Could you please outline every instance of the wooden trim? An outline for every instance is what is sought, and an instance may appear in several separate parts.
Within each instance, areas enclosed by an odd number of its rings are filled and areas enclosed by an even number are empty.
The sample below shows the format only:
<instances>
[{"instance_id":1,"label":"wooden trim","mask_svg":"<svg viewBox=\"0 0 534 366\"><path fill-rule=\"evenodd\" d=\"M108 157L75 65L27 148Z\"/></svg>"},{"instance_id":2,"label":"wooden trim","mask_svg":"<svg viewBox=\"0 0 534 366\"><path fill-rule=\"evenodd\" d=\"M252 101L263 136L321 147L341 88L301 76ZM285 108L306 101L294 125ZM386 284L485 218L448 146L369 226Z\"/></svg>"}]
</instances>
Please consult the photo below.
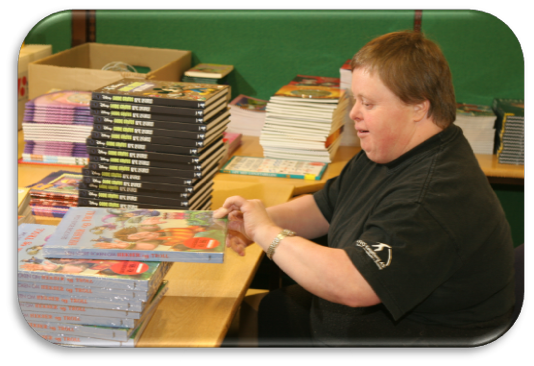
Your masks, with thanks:
<instances>
[{"instance_id":1,"label":"wooden trim","mask_svg":"<svg viewBox=\"0 0 534 366\"><path fill-rule=\"evenodd\" d=\"M422 20L422 10L415 10L414 17L414 32L421 32Z\"/></svg>"},{"instance_id":2,"label":"wooden trim","mask_svg":"<svg viewBox=\"0 0 534 366\"><path fill-rule=\"evenodd\" d=\"M71 46L74 47L82 44L88 42L96 42L96 10L72 10L72 31Z\"/></svg>"}]
</instances>

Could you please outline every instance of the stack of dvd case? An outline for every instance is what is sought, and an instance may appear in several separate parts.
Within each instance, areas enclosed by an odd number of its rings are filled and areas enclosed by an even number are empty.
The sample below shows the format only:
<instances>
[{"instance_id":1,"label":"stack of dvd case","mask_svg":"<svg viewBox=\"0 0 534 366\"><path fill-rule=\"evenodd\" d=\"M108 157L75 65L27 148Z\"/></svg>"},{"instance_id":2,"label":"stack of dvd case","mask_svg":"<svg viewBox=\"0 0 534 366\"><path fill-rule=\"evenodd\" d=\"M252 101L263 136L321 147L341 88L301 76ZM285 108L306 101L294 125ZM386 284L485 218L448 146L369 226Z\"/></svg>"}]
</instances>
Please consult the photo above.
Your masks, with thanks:
<instances>
[{"instance_id":1,"label":"stack of dvd case","mask_svg":"<svg viewBox=\"0 0 534 366\"><path fill-rule=\"evenodd\" d=\"M56 230L56 226L32 224L21 224L18 229L18 299L23 315L31 327L44 338L54 343L73 345L101 347L134 347L167 290L167 283L163 279L169 268L170 263L96 259L56 259L45 257L42 249Z\"/></svg>"},{"instance_id":2,"label":"stack of dvd case","mask_svg":"<svg viewBox=\"0 0 534 366\"><path fill-rule=\"evenodd\" d=\"M504 164L524 165L525 148L524 121L524 99L504 99L496 98L493 102L493 109L497 116L496 125L495 148L499 163Z\"/></svg>"},{"instance_id":3,"label":"stack of dvd case","mask_svg":"<svg viewBox=\"0 0 534 366\"><path fill-rule=\"evenodd\" d=\"M74 165L85 165L88 161L88 157L85 144L86 137L92 129L93 119L90 113L89 103L91 98L91 92L71 90L67 91L58 91L45 94L33 99L26 103L24 117L22 125L25 143L22 158L22 162Z\"/></svg>"},{"instance_id":4,"label":"stack of dvd case","mask_svg":"<svg viewBox=\"0 0 534 366\"><path fill-rule=\"evenodd\" d=\"M210 208L213 179L220 160L224 153L223 134L229 121L228 98L229 89L227 85L204 84L131 79L125 79L93 91L90 105L94 120L93 130L87 141L90 162L82 169L83 179L80 185L78 206L125 208L149 208L197 210Z\"/></svg>"}]
</instances>

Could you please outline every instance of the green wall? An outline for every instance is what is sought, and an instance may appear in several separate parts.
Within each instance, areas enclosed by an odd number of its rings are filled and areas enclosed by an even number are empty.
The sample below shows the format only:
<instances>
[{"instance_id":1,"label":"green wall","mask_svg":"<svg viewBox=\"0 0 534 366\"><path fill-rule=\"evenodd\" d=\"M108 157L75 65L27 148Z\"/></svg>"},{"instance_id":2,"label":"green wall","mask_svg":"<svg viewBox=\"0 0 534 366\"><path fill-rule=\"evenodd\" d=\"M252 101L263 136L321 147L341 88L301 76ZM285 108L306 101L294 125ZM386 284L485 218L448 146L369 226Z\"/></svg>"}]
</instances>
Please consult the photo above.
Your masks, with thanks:
<instances>
[{"instance_id":1,"label":"green wall","mask_svg":"<svg viewBox=\"0 0 534 366\"><path fill-rule=\"evenodd\" d=\"M96 15L96 41L101 43L190 50L193 55L192 63L208 62L234 65L235 70L230 76L233 97L242 94L267 99L297 74L339 77L339 67L367 42L377 36L388 32L413 28L414 11L408 10L389 11L381 10L201 10L97 10ZM423 10L422 31L440 45L449 62L453 75L457 101L466 103L491 104L492 98L524 98L524 62L520 44L508 26L492 15L476 11L462 10ZM69 10L53 14L39 22L26 37L26 43L52 44L54 53L70 48L71 38L71 14ZM492 185L502 203L512 228L514 243L519 246L524 240L524 186Z\"/></svg>"}]
</instances>

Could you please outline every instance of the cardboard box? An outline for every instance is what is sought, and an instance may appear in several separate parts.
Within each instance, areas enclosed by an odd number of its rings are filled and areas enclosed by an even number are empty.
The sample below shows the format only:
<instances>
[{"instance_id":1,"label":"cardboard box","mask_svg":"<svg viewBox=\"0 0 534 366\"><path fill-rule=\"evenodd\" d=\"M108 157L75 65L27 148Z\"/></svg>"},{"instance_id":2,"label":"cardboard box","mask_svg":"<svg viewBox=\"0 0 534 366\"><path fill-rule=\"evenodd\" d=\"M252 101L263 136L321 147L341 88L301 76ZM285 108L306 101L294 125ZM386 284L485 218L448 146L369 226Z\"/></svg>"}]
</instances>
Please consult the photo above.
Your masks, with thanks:
<instances>
[{"instance_id":1,"label":"cardboard box","mask_svg":"<svg viewBox=\"0 0 534 366\"><path fill-rule=\"evenodd\" d=\"M52 51L51 45L26 45L22 47L19 53L18 66L18 130L22 128L22 123L25 107L25 103L30 99L28 98L29 92L29 86L28 67L30 63L51 55Z\"/></svg>"},{"instance_id":2,"label":"cardboard box","mask_svg":"<svg viewBox=\"0 0 534 366\"><path fill-rule=\"evenodd\" d=\"M29 76L32 81L29 98L31 99L46 93L52 89L91 91L122 79L126 77L131 78L162 80L167 81L180 81L183 73L191 67L191 51L119 45L92 43L83 44L47 57L29 65ZM107 63L119 61L134 66L150 69L149 73L141 73L101 70Z\"/></svg>"}]
</instances>

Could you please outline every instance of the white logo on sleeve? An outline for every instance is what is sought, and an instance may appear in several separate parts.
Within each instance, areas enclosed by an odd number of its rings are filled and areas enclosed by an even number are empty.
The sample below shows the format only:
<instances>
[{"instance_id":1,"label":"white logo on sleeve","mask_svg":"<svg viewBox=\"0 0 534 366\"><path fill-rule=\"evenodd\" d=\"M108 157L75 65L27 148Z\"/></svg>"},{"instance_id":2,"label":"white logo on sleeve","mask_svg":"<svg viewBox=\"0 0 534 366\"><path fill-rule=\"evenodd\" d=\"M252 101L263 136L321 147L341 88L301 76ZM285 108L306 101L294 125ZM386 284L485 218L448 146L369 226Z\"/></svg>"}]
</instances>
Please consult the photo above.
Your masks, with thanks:
<instances>
[{"instance_id":1,"label":"white logo on sleeve","mask_svg":"<svg viewBox=\"0 0 534 366\"><path fill-rule=\"evenodd\" d=\"M362 248L366 253L375 263L378 267L381 270L385 268L391 264L392 256L392 250L391 246L383 243L377 242L374 244L369 245L365 242L361 240L357 240L356 243L357 246ZM380 251L380 255L376 253ZM387 258L384 262L383 258Z\"/></svg>"}]
</instances>

